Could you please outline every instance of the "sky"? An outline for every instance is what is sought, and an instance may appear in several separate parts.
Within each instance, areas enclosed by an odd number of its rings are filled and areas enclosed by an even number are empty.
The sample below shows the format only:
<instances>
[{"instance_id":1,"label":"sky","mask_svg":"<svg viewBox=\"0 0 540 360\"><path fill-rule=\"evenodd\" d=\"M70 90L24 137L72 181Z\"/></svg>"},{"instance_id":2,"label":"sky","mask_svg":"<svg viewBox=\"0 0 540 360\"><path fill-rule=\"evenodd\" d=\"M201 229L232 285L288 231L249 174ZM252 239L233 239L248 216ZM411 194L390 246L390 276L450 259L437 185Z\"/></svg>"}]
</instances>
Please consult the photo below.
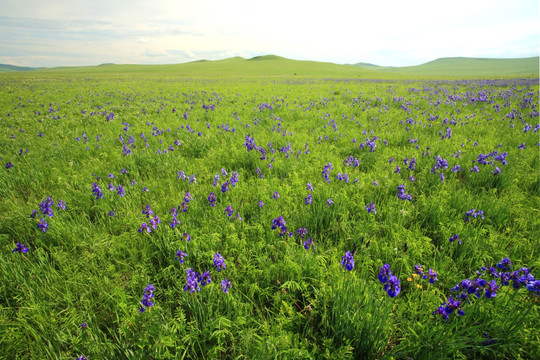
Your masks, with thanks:
<instances>
[{"instance_id":1,"label":"sky","mask_svg":"<svg viewBox=\"0 0 540 360\"><path fill-rule=\"evenodd\" d=\"M236 56L249 57L272 54L292 59L321 61L345 64L362 62L385 66L402 66L417 65L443 57L468 57L509 58L538 56L540 52L540 12L538 0L459 0L447 1L425 0L353 0L311 1L295 0L99 0L0 0L0 63L23 66L42 67L96 65L104 63L131 64L172 64L204 59L215 60Z\"/></svg>"}]
</instances>

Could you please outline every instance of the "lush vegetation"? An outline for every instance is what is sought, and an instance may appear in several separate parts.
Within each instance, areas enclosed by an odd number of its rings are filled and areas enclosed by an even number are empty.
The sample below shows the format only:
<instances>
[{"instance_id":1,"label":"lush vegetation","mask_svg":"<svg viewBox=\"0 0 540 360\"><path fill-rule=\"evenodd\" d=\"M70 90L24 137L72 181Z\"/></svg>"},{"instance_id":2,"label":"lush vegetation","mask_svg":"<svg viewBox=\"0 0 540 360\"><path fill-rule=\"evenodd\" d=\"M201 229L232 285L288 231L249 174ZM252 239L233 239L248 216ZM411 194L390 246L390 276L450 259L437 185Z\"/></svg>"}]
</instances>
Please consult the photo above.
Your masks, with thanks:
<instances>
[{"instance_id":1,"label":"lush vegetation","mask_svg":"<svg viewBox=\"0 0 540 360\"><path fill-rule=\"evenodd\" d=\"M248 359L435 358L496 358L531 359L540 357L539 271L539 80L459 81L379 81L282 78L191 79L143 76L131 73L113 77L80 75L44 76L37 78L28 75L0 77L0 359L66 359L84 356L91 359L244 358Z\"/></svg>"}]
</instances>

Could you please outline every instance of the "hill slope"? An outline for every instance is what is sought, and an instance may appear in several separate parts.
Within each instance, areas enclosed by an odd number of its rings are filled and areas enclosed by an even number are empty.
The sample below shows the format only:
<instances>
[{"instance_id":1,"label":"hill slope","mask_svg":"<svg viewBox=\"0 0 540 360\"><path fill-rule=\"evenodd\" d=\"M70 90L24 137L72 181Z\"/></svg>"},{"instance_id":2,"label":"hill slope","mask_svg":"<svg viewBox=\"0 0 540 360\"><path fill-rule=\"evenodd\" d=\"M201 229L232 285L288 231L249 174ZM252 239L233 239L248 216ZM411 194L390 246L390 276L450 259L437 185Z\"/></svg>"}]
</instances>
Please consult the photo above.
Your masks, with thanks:
<instances>
[{"instance_id":1,"label":"hill slope","mask_svg":"<svg viewBox=\"0 0 540 360\"><path fill-rule=\"evenodd\" d=\"M95 66L45 68L30 72L35 76L68 76L77 74L88 76L109 76L124 77L137 76L160 77L192 77L215 78L238 77L285 77L289 78L300 77L368 79L413 79L488 78L539 77L539 57L511 59L453 58L441 58L418 66L400 67L385 67L364 63L359 63L352 65L341 65L333 63L287 59L274 55L267 55L247 59L240 57L236 57L215 61L203 60L179 64L161 65L127 65L103 64Z\"/></svg>"}]
</instances>

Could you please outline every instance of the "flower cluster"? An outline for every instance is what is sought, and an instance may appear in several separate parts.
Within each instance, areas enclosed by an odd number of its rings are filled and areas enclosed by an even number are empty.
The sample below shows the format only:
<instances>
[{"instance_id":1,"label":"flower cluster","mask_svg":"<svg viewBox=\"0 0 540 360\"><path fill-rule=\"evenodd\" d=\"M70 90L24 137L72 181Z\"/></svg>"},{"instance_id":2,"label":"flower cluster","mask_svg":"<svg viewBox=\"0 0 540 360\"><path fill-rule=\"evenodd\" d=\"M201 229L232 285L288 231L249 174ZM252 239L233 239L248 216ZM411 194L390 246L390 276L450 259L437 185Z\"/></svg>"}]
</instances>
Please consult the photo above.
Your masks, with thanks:
<instances>
[{"instance_id":1,"label":"flower cluster","mask_svg":"<svg viewBox=\"0 0 540 360\"><path fill-rule=\"evenodd\" d=\"M292 233L288 234L287 231L286 223L282 216L272 220L272 225L271 229L274 230L278 228L280 229L280 233L279 236L287 235L292 236Z\"/></svg>"},{"instance_id":2,"label":"flower cluster","mask_svg":"<svg viewBox=\"0 0 540 360\"><path fill-rule=\"evenodd\" d=\"M152 284L148 284L144 291L144 293L141 302L142 307L140 308L139 312L141 313L145 311L147 307L148 308L154 305L152 301L153 297L154 299L154 294L155 288Z\"/></svg>"},{"instance_id":3,"label":"flower cluster","mask_svg":"<svg viewBox=\"0 0 540 360\"><path fill-rule=\"evenodd\" d=\"M429 269L427 273L424 273L424 266L422 265L417 265L419 264L415 265L414 270L413 277L420 276L424 279L428 280L430 284L434 284L438 280L437 276L437 272L431 268Z\"/></svg>"},{"instance_id":4,"label":"flower cluster","mask_svg":"<svg viewBox=\"0 0 540 360\"><path fill-rule=\"evenodd\" d=\"M40 210L40 214L35 208L30 216L30 217L38 221L37 227L44 233L46 233L48 229L48 224L45 217L54 217L53 205L56 204L51 197L47 197L45 200L38 204ZM60 209L65 210L66 206L65 202L61 199L58 203L57 208ZM38 219L35 217L38 216Z\"/></svg>"},{"instance_id":5,"label":"flower cluster","mask_svg":"<svg viewBox=\"0 0 540 360\"><path fill-rule=\"evenodd\" d=\"M324 180L324 181L329 183L331 182L330 177L330 170L333 170L333 167L331 163L327 163L324 167L324 168L322 172L322 176Z\"/></svg>"},{"instance_id":6,"label":"flower cluster","mask_svg":"<svg viewBox=\"0 0 540 360\"><path fill-rule=\"evenodd\" d=\"M92 191L94 195L96 198L97 199L103 198L103 194L102 191L97 183L94 182L92 186Z\"/></svg>"},{"instance_id":7,"label":"flower cluster","mask_svg":"<svg viewBox=\"0 0 540 360\"><path fill-rule=\"evenodd\" d=\"M446 302L442 304L433 314L440 314L443 319L447 319L454 310L459 309L458 315L464 316L464 312L460 305L466 301L470 305L471 294L475 298L480 299L484 294L486 299L490 299L496 297L498 290L503 286L509 286L511 281L514 289L518 289L524 287L530 292L536 295L540 295L540 281L536 279L531 273L531 269L523 267L518 270L512 271L513 265L509 258L504 258L493 267L483 267L476 271L477 278L473 279L466 279L458 283L458 284L450 290L456 294L456 300L451 295Z\"/></svg>"},{"instance_id":8,"label":"flower cluster","mask_svg":"<svg viewBox=\"0 0 540 360\"><path fill-rule=\"evenodd\" d=\"M470 220L471 215L473 218L481 217L479 218L484 219L484 212L485 211L481 210L477 212L474 208L466 212L464 219L464 222L468 223Z\"/></svg>"},{"instance_id":9,"label":"flower cluster","mask_svg":"<svg viewBox=\"0 0 540 360\"><path fill-rule=\"evenodd\" d=\"M153 211L150 207L149 205L146 205L145 209L142 210L142 214L146 215L146 218L149 218L148 224L145 222L143 222L138 230L139 234L146 230L146 233L151 233L152 229L156 230L157 228L157 224L158 226L161 222L160 218L156 215L152 218L149 216L153 215Z\"/></svg>"},{"instance_id":10,"label":"flower cluster","mask_svg":"<svg viewBox=\"0 0 540 360\"><path fill-rule=\"evenodd\" d=\"M210 276L209 271L205 271L203 274L199 274L199 273L193 270L193 268L188 268L190 269L186 269L186 284L183 290L191 293L200 291L200 285L205 286L211 283L212 280Z\"/></svg>"},{"instance_id":11,"label":"flower cluster","mask_svg":"<svg viewBox=\"0 0 540 360\"><path fill-rule=\"evenodd\" d=\"M391 298L397 296L401 290L400 284L400 280L396 276L392 274L389 264L385 264L380 268L380 272L378 276L379 281L384 285L384 291L386 291Z\"/></svg>"},{"instance_id":12,"label":"flower cluster","mask_svg":"<svg viewBox=\"0 0 540 360\"><path fill-rule=\"evenodd\" d=\"M397 196L399 199L411 201L412 200L412 196L410 194L406 194L405 191L405 185L399 185L397 189L398 193L397 192Z\"/></svg>"},{"instance_id":13,"label":"flower cluster","mask_svg":"<svg viewBox=\"0 0 540 360\"><path fill-rule=\"evenodd\" d=\"M217 254L214 254L213 262L216 267L218 272L221 272L222 269L226 269L226 266L225 261L223 257L220 253L215 253Z\"/></svg>"}]
</instances>

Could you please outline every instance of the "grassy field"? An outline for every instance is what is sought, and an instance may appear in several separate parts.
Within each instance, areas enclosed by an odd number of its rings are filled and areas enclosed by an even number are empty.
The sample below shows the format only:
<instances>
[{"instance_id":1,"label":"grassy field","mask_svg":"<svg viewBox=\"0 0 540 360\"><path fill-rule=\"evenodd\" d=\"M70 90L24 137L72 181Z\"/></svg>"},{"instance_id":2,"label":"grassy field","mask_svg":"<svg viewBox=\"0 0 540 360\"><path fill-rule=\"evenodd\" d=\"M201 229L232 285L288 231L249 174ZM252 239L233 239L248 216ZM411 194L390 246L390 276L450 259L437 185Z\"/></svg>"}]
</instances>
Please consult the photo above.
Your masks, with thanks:
<instances>
[{"instance_id":1,"label":"grassy field","mask_svg":"<svg viewBox=\"0 0 540 360\"><path fill-rule=\"evenodd\" d=\"M540 269L538 78L491 80L413 80L409 78L366 80L380 70L264 57L161 66L111 65L73 69L52 69L0 75L0 359L181 359L535 359L540 357Z\"/></svg>"},{"instance_id":2,"label":"grassy field","mask_svg":"<svg viewBox=\"0 0 540 360\"><path fill-rule=\"evenodd\" d=\"M308 77L323 78L380 79L398 80L421 79L454 79L458 80L467 79L491 78L491 79L524 77L529 78L538 78L540 69L539 57L512 59L452 58L443 58L417 66L403 67L384 67L367 64L345 65L312 61L293 60L273 55L267 55L246 59L237 57L214 61L197 61L188 63L168 65L125 65L105 64L97 66L47 68L34 70L32 76L39 77L56 76L65 76L69 77L75 74L81 76L104 77L133 76L149 78L164 77L230 78L235 77L247 78L260 77L286 77L291 79ZM5 68L6 71L13 71L13 68Z\"/></svg>"}]
</instances>

